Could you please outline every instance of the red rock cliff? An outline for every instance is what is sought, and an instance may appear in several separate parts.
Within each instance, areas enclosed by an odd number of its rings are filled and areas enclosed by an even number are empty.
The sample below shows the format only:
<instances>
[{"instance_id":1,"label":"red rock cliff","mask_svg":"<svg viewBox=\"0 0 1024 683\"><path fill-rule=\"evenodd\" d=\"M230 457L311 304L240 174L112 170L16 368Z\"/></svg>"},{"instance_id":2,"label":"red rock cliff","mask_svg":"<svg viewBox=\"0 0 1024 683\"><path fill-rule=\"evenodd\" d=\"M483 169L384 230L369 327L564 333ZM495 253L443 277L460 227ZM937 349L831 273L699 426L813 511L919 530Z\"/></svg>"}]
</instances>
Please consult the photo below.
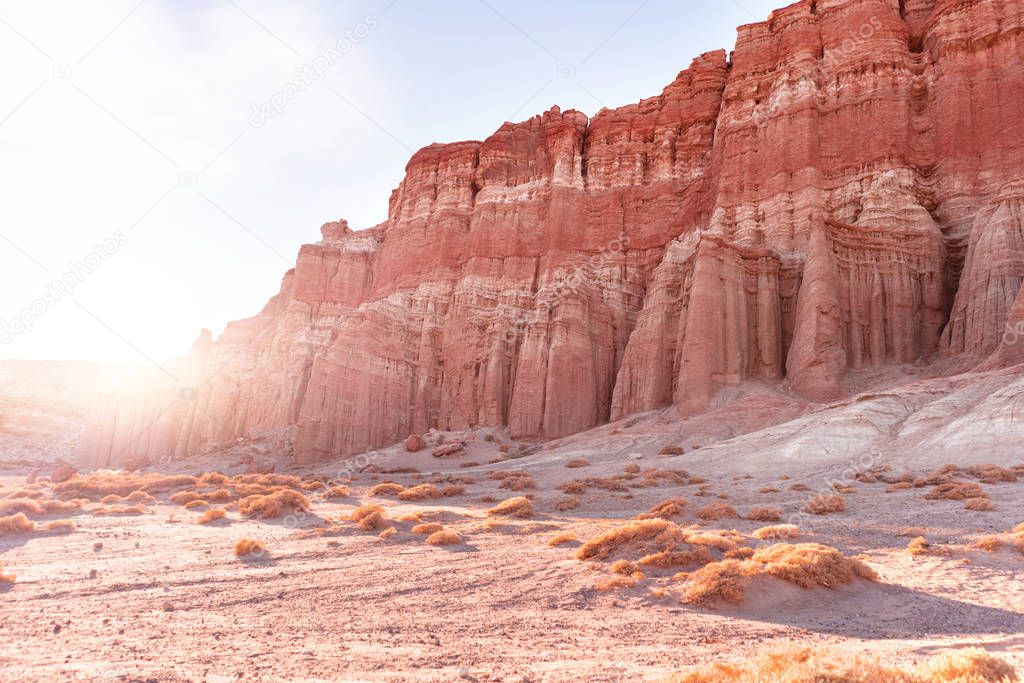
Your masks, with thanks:
<instances>
[{"instance_id":1,"label":"red rock cliff","mask_svg":"<svg viewBox=\"0 0 1024 683\"><path fill-rule=\"evenodd\" d=\"M343 221L324 225L322 242L303 246L279 293L257 317L231 324L216 342L198 347L176 380L189 388L112 408L83 444L84 464L115 464L127 454L166 460L241 437L285 433L298 461L309 462L386 445L431 427L507 426L516 436L559 437L627 414L672 404L686 415L709 407L723 388L749 380L780 382L817 401L842 395L846 373L893 363L979 361L1000 347L1024 278L1021 174L1024 163L1024 0L807 0L774 12L766 22L740 27L735 52L703 54L657 97L593 116L556 108L522 123L507 123L485 141L430 146L413 155L383 225L353 233Z\"/></svg>"}]
</instances>

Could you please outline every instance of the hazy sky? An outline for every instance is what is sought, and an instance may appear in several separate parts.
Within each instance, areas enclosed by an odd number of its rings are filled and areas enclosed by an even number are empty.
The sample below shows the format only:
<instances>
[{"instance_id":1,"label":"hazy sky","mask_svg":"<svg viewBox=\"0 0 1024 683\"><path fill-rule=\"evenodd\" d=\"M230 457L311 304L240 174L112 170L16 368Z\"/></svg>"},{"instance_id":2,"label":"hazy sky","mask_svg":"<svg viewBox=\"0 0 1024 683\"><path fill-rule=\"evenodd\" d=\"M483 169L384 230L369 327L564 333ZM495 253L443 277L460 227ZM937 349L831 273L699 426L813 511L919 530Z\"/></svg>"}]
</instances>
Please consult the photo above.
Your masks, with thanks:
<instances>
[{"instance_id":1,"label":"hazy sky","mask_svg":"<svg viewBox=\"0 0 1024 683\"><path fill-rule=\"evenodd\" d=\"M357 230L385 220L388 199L412 151L430 143L485 138L507 120L523 120L556 104L591 114L656 94L699 53L734 45L736 25L762 19L782 0L592 0L572 3L547 0L141 0L0 0L0 220L0 358L80 359L142 363L182 354L203 326L219 333L227 321L253 315L275 291L301 244L317 240L321 223L343 217Z\"/></svg>"}]
</instances>

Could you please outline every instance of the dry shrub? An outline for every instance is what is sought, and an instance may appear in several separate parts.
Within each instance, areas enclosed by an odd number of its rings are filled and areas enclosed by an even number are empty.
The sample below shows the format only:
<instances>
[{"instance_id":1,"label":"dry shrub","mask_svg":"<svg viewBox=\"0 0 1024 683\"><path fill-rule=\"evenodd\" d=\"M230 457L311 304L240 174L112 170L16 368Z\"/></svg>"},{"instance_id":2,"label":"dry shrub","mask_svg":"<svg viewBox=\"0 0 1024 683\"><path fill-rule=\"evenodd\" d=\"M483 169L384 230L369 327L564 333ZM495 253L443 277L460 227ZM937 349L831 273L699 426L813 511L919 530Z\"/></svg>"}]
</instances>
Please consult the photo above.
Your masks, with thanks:
<instances>
[{"instance_id":1,"label":"dry shrub","mask_svg":"<svg viewBox=\"0 0 1024 683\"><path fill-rule=\"evenodd\" d=\"M62 498L83 498L93 501L98 501L107 496L113 494L125 497L138 490L152 494L196 485L198 480L194 477L186 475L170 475L166 476L155 473L140 475L108 470L101 470L85 474L77 474L69 479L54 486L54 494Z\"/></svg>"},{"instance_id":2,"label":"dry shrub","mask_svg":"<svg viewBox=\"0 0 1024 683\"><path fill-rule=\"evenodd\" d=\"M637 565L630 561L625 559L621 559L609 565L609 569L612 573L622 575L631 575L638 571Z\"/></svg>"},{"instance_id":3,"label":"dry shrub","mask_svg":"<svg viewBox=\"0 0 1024 683\"><path fill-rule=\"evenodd\" d=\"M710 607L724 602L737 605L743 601L745 585L752 574L751 561L746 561L726 559L708 564L701 568L691 575L682 595L682 601L688 604L703 607Z\"/></svg>"},{"instance_id":4,"label":"dry shrub","mask_svg":"<svg viewBox=\"0 0 1024 683\"><path fill-rule=\"evenodd\" d=\"M579 539L571 532L561 532L550 539L547 543L548 546L555 547L575 542Z\"/></svg>"},{"instance_id":5,"label":"dry shrub","mask_svg":"<svg viewBox=\"0 0 1024 683\"><path fill-rule=\"evenodd\" d=\"M694 533L687 536L686 541L691 544L699 546L704 546L722 552L727 552L737 549L738 543L719 532L708 532L706 533Z\"/></svg>"},{"instance_id":6,"label":"dry shrub","mask_svg":"<svg viewBox=\"0 0 1024 683\"><path fill-rule=\"evenodd\" d=\"M288 487L298 489L301 487L301 479L293 475L285 475L270 473L257 474L244 474L236 475L233 479L236 483L247 484L251 484L269 487Z\"/></svg>"},{"instance_id":7,"label":"dry shrub","mask_svg":"<svg viewBox=\"0 0 1024 683\"><path fill-rule=\"evenodd\" d=\"M202 499L210 503L222 503L230 501L233 497L230 491L224 488L220 488L210 492L202 494Z\"/></svg>"},{"instance_id":8,"label":"dry shrub","mask_svg":"<svg viewBox=\"0 0 1024 683\"><path fill-rule=\"evenodd\" d=\"M423 523L415 526L411 529L411 533L419 535L426 535L428 536L444 529L443 525L438 523Z\"/></svg>"},{"instance_id":9,"label":"dry shrub","mask_svg":"<svg viewBox=\"0 0 1024 683\"><path fill-rule=\"evenodd\" d=\"M405 487L400 484L393 482L382 482L374 486L369 490L367 495L372 496L395 496L405 491Z\"/></svg>"},{"instance_id":10,"label":"dry shrub","mask_svg":"<svg viewBox=\"0 0 1024 683\"><path fill-rule=\"evenodd\" d=\"M141 515L146 513L145 507L140 504L130 506L120 506L100 507L90 511L94 516L115 515Z\"/></svg>"},{"instance_id":11,"label":"dry shrub","mask_svg":"<svg viewBox=\"0 0 1024 683\"><path fill-rule=\"evenodd\" d=\"M39 528L43 531L58 534L64 534L73 532L77 528L75 524L72 520L54 520L45 523Z\"/></svg>"},{"instance_id":12,"label":"dry shrub","mask_svg":"<svg viewBox=\"0 0 1024 683\"><path fill-rule=\"evenodd\" d=\"M708 480L702 477L697 476L693 476L688 478L687 483L689 485L696 485L709 484Z\"/></svg>"},{"instance_id":13,"label":"dry shrub","mask_svg":"<svg viewBox=\"0 0 1024 683\"><path fill-rule=\"evenodd\" d=\"M751 509L747 512L746 519L751 521L770 522L776 522L782 520L782 511L776 508L766 507L756 507Z\"/></svg>"},{"instance_id":14,"label":"dry shrub","mask_svg":"<svg viewBox=\"0 0 1024 683\"><path fill-rule=\"evenodd\" d=\"M511 476L504 477L499 485L499 488L515 491L521 491L535 489L537 488L537 483L532 477L524 473L516 473Z\"/></svg>"},{"instance_id":15,"label":"dry shrub","mask_svg":"<svg viewBox=\"0 0 1024 683\"><path fill-rule=\"evenodd\" d=\"M689 550L667 550L647 555L640 558L637 563L642 566L648 566L660 568L666 568L708 564L714 561L714 557L707 546L697 546Z\"/></svg>"},{"instance_id":16,"label":"dry shrub","mask_svg":"<svg viewBox=\"0 0 1024 683\"><path fill-rule=\"evenodd\" d=\"M584 481L578 480L571 480L573 481L566 482L558 486L558 489L567 494L582 494L586 492L588 487Z\"/></svg>"},{"instance_id":17,"label":"dry shrub","mask_svg":"<svg viewBox=\"0 0 1024 683\"><path fill-rule=\"evenodd\" d=\"M624 472L630 474L635 474L640 472L641 468L638 464L634 463L628 465L624 468Z\"/></svg>"},{"instance_id":18,"label":"dry shrub","mask_svg":"<svg viewBox=\"0 0 1024 683\"><path fill-rule=\"evenodd\" d=\"M765 494L771 494L778 493L781 491L775 487L768 486L762 488L758 490L758 493Z\"/></svg>"},{"instance_id":19,"label":"dry shrub","mask_svg":"<svg viewBox=\"0 0 1024 683\"><path fill-rule=\"evenodd\" d=\"M420 512L412 512L408 513L405 513L396 518L396 521L409 523L409 522L418 524L422 522L422 517Z\"/></svg>"},{"instance_id":20,"label":"dry shrub","mask_svg":"<svg viewBox=\"0 0 1024 683\"><path fill-rule=\"evenodd\" d=\"M1012 531L1012 533L1017 534L1024 534L1024 523L1017 525Z\"/></svg>"},{"instance_id":21,"label":"dry shrub","mask_svg":"<svg viewBox=\"0 0 1024 683\"><path fill-rule=\"evenodd\" d=\"M761 683L767 681L782 683L838 682L849 683L932 683L937 681L948 683L1000 683L1018 680L1013 668L1005 662L979 650L959 651L933 658L911 670L898 669L882 664L879 660L842 651L792 645L764 653L752 660L729 664L717 663L692 669L669 678L670 683Z\"/></svg>"},{"instance_id":22,"label":"dry shrub","mask_svg":"<svg viewBox=\"0 0 1024 683\"><path fill-rule=\"evenodd\" d=\"M737 547L731 550L730 550L725 553L725 559L751 559L756 552L754 548L746 547Z\"/></svg>"},{"instance_id":23,"label":"dry shrub","mask_svg":"<svg viewBox=\"0 0 1024 683\"><path fill-rule=\"evenodd\" d=\"M45 495L42 490L28 486L24 486L15 489L7 493L2 497L5 499L22 498L37 499L41 498Z\"/></svg>"},{"instance_id":24,"label":"dry shrub","mask_svg":"<svg viewBox=\"0 0 1024 683\"><path fill-rule=\"evenodd\" d=\"M350 496L350 491L349 486L339 485L328 488L322 495L324 499L345 498Z\"/></svg>"},{"instance_id":25,"label":"dry shrub","mask_svg":"<svg viewBox=\"0 0 1024 683\"><path fill-rule=\"evenodd\" d=\"M437 546L456 545L462 543L462 537L457 533L451 530L443 529L429 535L426 540L427 544Z\"/></svg>"},{"instance_id":26,"label":"dry shrub","mask_svg":"<svg viewBox=\"0 0 1024 683\"><path fill-rule=\"evenodd\" d=\"M212 486L226 486L231 483L231 479L225 475L219 472L214 471L202 474L198 479L198 484Z\"/></svg>"},{"instance_id":27,"label":"dry shrub","mask_svg":"<svg viewBox=\"0 0 1024 683\"><path fill-rule=\"evenodd\" d=\"M780 544L757 550L751 560L765 564L765 573L805 588L817 586L832 588L852 582L856 577L874 582L879 578L874 570L859 560L847 557L834 548L819 544Z\"/></svg>"},{"instance_id":28,"label":"dry shrub","mask_svg":"<svg viewBox=\"0 0 1024 683\"><path fill-rule=\"evenodd\" d=\"M220 508L212 508L207 510L197 519L197 523L202 525L210 523L214 521L222 519L226 517L226 511Z\"/></svg>"},{"instance_id":29,"label":"dry shrub","mask_svg":"<svg viewBox=\"0 0 1024 683\"><path fill-rule=\"evenodd\" d=\"M831 485L831 488L838 493L847 494L853 493L857 490L853 486L848 484L836 482Z\"/></svg>"},{"instance_id":30,"label":"dry shrub","mask_svg":"<svg viewBox=\"0 0 1024 683\"><path fill-rule=\"evenodd\" d=\"M3 565L4 564L0 563L0 584L11 584L15 583L16 579L16 575L4 573L3 569Z\"/></svg>"},{"instance_id":31,"label":"dry shrub","mask_svg":"<svg viewBox=\"0 0 1024 683\"><path fill-rule=\"evenodd\" d=\"M899 481L888 485L885 490L886 493L891 493L899 491L915 488L912 482Z\"/></svg>"},{"instance_id":32,"label":"dry shrub","mask_svg":"<svg viewBox=\"0 0 1024 683\"><path fill-rule=\"evenodd\" d=\"M1018 473L1012 469L1008 469L992 464L984 464L982 465L977 465L967 468L967 473L983 482L987 484L1010 483L1018 481Z\"/></svg>"},{"instance_id":33,"label":"dry shrub","mask_svg":"<svg viewBox=\"0 0 1024 683\"><path fill-rule=\"evenodd\" d=\"M440 492L442 497L457 497L465 494L465 486L461 485L450 485L443 488Z\"/></svg>"},{"instance_id":34,"label":"dry shrub","mask_svg":"<svg viewBox=\"0 0 1024 683\"><path fill-rule=\"evenodd\" d=\"M325 488L324 482L319 480L313 479L315 480L304 481L301 485L301 489L308 491L313 491Z\"/></svg>"},{"instance_id":35,"label":"dry shrub","mask_svg":"<svg viewBox=\"0 0 1024 683\"><path fill-rule=\"evenodd\" d=\"M554 506L557 511L565 512L577 509L582 502L580 496L570 496L557 500Z\"/></svg>"},{"instance_id":36,"label":"dry shrub","mask_svg":"<svg viewBox=\"0 0 1024 683\"><path fill-rule=\"evenodd\" d=\"M684 497L675 497L667 499L656 505L647 512L639 514L634 518L639 520L650 519L670 519L674 517L682 517L684 513L684 509L688 502Z\"/></svg>"},{"instance_id":37,"label":"dry shrub","mask_svg":"<svg viewBox=\"0 0 1024 683\"><path fill-rule=\"evenodd\" d=\"M522 518L528 518L533 516L533 507L531 501L524 497L515 497L503 501L486 512L490 516L494 516L498 515L505 516L512 516Z\"/></svg>"},{"instance_id":38,"label":"dry shrub","mask_svg":"<svg viewBox=\"0 0 1024 683\"><path fill-rule=\"evenodd\" d=\"M907 547L907 552L913 556L918 556L928 554L931 548L931 544L922 536L918 536L910 541Z\"/></svg>"},{"instance_id":39,"label":"dry shrub","mask_svg":"<svg viewBox=\"0 0 1024 683\"><path fill-rule=\"evenodd\" d=\"M99 502L104 505L110 505L119 503L122 501L122 497L116 494L111 494L102 498Z\"/></svg>"},{"instance_id":40,"label":"dry shrub","mask_svg":"<svg viewBox=\"0 0 1024 683\"><path fill-rule=\"evenodd\" d=\"M992 501L987 498L972 498L965 501L964 509L975 511L980 511L984 512L993 511L997 508Z\"/></svg>"},{"instance_id":41,"label":"dry shrub","mask_svg":"<svg viewBox=\"0 0 1024 683\"><path fill-rule=\"evenodd\" d=\"M617 576L606 577L598 581L595 587L598 591L605 592L609 592L615 590L633 588L637 583L637 579L630 576Z\"/></svg>"},{"instance_id":42,"label":"dry shrub","mask_svg":"<svg viewBox=\"0 0 1024 683\"><path fill-rule=\"evenodd\" d=\"M802 483L798 483L790 486L789 488L791 491L802 492L807 492L813 490L807 485Z\"/></svg>"},{"instance_id":43,"label":"dry shrub","mask_svg":"<svg viewBox=\"0 0 1024 683\"><path fill-rule=\"evenodd\" d=\"M987 498L987 495L979 484L973 483L950 482L937 485L933 490L924 496L926 500L966 500L976 498Z\"/></svg>"},{"instance_id":44,"label":"dry shrub","mask_svg":"<svg viewBox=\"0 0 1024 683\"><path fill-rule=\"evenodd\" d=\"M714 521L729 518L739 518L737 511L730 505L716 502L705 506L695 511L695 515L700 519L707 521Z\"/></svg>"},{"instance_id":45,"label":"dry shrub","mask_svg":"<svg viewBox=\"0 0 1024 683\"><path fill-rule=\"evenodd\" d=\"M302 494L297 491L286 489L282 489L268 495L259 495L249 496L239 501L239 511L242 515L249 516L259 515L263 519L275 518L281 516L289 508L296 511L308 511L311 502Z\"/></svg>"},{"instance_id":46,"label":"dry shrub","mask_svg":"<svg viewBox=\"0 0 1024 683\"><path fill-rule=\"evenodd\" d=\"M685 453L685 451L683 447L676 445L667 445L659 451L659 455L666 456L670 456L681 455Z\"/></svg>"},{"instance_id":47,"label":"dry shrub","mask_svg":"<svg viewBox=\"0 0 1024 683\"><path fill-rule=\"evenodd\" d=\"M859 560L847 557L834 548L817 544L779 544L758 550L747 560L728 559L706 565L691 575L683 593L683 602L699 606L712 606L719 603L741 604L749 580L761 576L771 576L807 589L819 586L833 588L850 583L857 578L872 581L877 580L877 574L868 566Z\"/></svg>"},{"instance_id":48,"label":"dry shrub","mask_svg":"<svg viewBox=\"0 0 1024 683\"><path fill-rule=\"evenodd\" d=\"M973 542L971 547L989 552L995 552L1004 546L1003 540L998 536L991 535L978 538Z\"/></svg>"},{"instance_id":49,"label":"dry shrub","mask_svg":"<svg viewBox=\"0 0 1024 683\"><path fill-rule=\"evenodd\" d=\"M379 505L371 504L360 506L350 514L349 519L359 525L363 530L370 531L378 529L386 523L387 519L384 508Z\"/></svg>"},{"instance_id":50,"label":"dry shrub","mask_svg":"<svg viewBox=\"0 0 1024 683\"><path fill-rule=\"evenodd\" d=\"M398 499L405 501L418 501L439 498L443 495L440 489L433 484L421 484L404 490L398 493Z\"/></svg>"},{"instance_id":51,"label":"dry shrub","mask_svg":"<svg viewBox=\"0 0 1024 683\"><path fill-rule=\"evenodd\" d=\"M845 511L845 501L840 495L818 495L808 501L803 510L808 513L818 515L824 515L832 513Z\"/></svg>"},{"instance_id":52,"label":"dry shrub","mask_svg":"<svg viewBox=\"0 0 1024 683\"><path fill-rule=\"evenodd\" d=\"M751 534L755 539L762 540L787 540L794 539L800 536L800 531L798 526L790 524L768 526L757 529Z\"/></svg>"},{"instance_id":53,"label":"dry shrub","mask_svg":"<svg viewBox=\"0 0 1024 683\"><path fill-rule=\"evenodd\" d=\"M184 507L191 510L200 508L208 506L208 503L204 500L194 500L185 504Z\"/></svg>"},{"instance_id":54,"label":"dry shrub","mask_svg":"<svg viewBox=\"0 0 1024 683\"><path fill-rule=\"evenodd\" d=\"M565 463L565 468L580 468L589 466L591 463L584 458L576 458L570 460Z\"/></svg>"},{"instance_id":55,"label":"dry shrub","mask_svg":"<svg viewBox=\"0 0 1024 683\"><path fill-rule=\"evenodd\" d=\"M170 501L180 505L185 505L202 499L198 493L191 491L181 491L170 496Z\"/></svg>"},{"instance_id":56,"label":"dry shrub","mask_svg":"<svg viewBox=\"0 0 1024 683\"><path fill-rule=\"evenodd\" d=\"M19 512L12 515L0 517L0 537L8 535L31 532L35 530L35 525L23 512Z\"/></svg>"},{"instance_id":57,"label":"dry shrub","mask_svg":"<svg viewBox=\"0 0 1024 683\"><path fill-rule=\"evenodd\" d=\"M961 650L932 658L917 668L916 674L926 681L943 681L953 683L992 683L1018 680L1015 670L1010 664L981 650Z\"/></svg>"},{"instance_id":58,"label":"dry shrub","mask_svg":"<svg viewBox=\"0 0 1024 683\"><path fill-rule=\"evenodd\" d=\"M633 521L608 531L583 544L577 551L576 556L578 560L605 560L617 554L628 551L634 555L646 555L668 550L674 550L687 541L687 534L677 525L662 519L650 519Z\"/></svg>"},{"instance_id":59,"label":"dry shrub","mask_svg":"<svg viewBox=\"0 0 1024 683\"><path fill-rule=\"evenodd\" d=\"M642 472L642 480L639 485L649 487L653 487L662 485L666 483L682 486L689 484L689 474L684 470L669 470L657 468L650 468Z\"/></svg>"},{"instance_id":60,"label":"dry shrub","mask_svg":"<svg viewBox=\"0 0 1024 683\"><path fill-rule=\"evenodd\" d=\"M247 538L243 538L236 543L234 547L234 552L237 557L244 558L254 558L263 556L267 551L266 547L262 542Z\"/></svg>"},{"instance_id":61,"label":"dry shrub","mask_svg":"<svg viewBox=\"0 0 1024 683\"><path fill-rule=\"evenodd\" d=\"M383 540L387 540L399 532L395 527L388 527L379 533L377 536Z\"/></svg>"},{"instance_id":62,"label":"dry shrub","mask_svg":"<svg viewBox=\"0 0 1024 683\"><path fill-rule=\"evenodd\" d=\"M29 514L40 515L45 513L45 509L40 502L29 498L15 498L11 499L0 500L0 516L5 516L17 514Z\"/></svg>"}]
</instances>

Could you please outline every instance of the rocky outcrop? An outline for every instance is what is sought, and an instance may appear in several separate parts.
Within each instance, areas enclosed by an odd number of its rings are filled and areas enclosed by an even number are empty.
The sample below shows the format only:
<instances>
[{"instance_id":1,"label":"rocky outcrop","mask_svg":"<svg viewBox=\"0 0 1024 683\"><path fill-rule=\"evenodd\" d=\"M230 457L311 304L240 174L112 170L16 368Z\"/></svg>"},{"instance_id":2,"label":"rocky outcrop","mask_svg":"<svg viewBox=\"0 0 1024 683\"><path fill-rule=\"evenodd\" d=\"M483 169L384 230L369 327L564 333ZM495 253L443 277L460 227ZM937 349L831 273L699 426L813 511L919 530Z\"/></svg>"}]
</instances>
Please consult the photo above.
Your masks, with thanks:
<instances>
[{"instance_id":1,"label":"rocky outcrop","mask_svg":"<svg viewBox=\"0 0 1024 683\"><path fill-rule=\"evenodd\" d=\"M736 50L702 55L657 97L589 117L556 108L521 123L505 123L487 140L428 146L413 156L381 226L354 232L342 221L324 225L321 242L303 246L280 291L257 317L234 323L171 384L193 389L122 401L97 427L83 462L107 464L127 448L156 462L250 436L272 435L306 463L399 442L411 433L485 426L507 427L514 436L560 437L636 411L672 405L689 415L717 404L724 388L750 381L776 383L820 401L843 395L846 378L865 369L991 352L997 346L1020 287L1020 160L1024 151L1024 84L1021 1L955 2L948 0L803 0L739 30Z\"/></svg>"}]
</instances>

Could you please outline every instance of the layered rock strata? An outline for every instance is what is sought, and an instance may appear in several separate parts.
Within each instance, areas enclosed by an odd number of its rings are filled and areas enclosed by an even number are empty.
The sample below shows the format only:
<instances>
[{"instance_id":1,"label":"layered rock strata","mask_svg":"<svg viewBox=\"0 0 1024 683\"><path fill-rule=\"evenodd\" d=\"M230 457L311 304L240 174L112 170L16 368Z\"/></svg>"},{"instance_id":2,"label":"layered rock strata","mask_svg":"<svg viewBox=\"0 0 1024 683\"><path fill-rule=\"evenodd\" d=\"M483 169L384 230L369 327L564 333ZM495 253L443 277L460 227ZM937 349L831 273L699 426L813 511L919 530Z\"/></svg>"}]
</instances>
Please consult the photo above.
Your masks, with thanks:
<instances>
[{"instance_id":1,"label":"layered rock strata","mask_svg":"<svg viewBox=\"0 0 1024 683\"><path fill-rule=\"evenodd\" d=\"M657 97L588 117L556 108L522 123L507 123L486 141L427 146L412 157L382 225L354 233L342 222L324 225L322 242L303 246L278 295L254 318L232 324L171 383L192 389L123 402L97 423L82 453L83 464L114 464L128 451L158 460L174 458L238 438L293 433L296 460L311 462L390 444L427 429L506 426L514 436L559 437L638 411L671 405L688 415L713 405L722 388L749 381L778 382L814 400L842 396L847 373L888 364L984 358L999 347L1024 275L1020 179L1024 148L1023 0L805 0L774 12L767 21L740 27L735 51L703 54Z\"/></svg>"}]
</instances>

